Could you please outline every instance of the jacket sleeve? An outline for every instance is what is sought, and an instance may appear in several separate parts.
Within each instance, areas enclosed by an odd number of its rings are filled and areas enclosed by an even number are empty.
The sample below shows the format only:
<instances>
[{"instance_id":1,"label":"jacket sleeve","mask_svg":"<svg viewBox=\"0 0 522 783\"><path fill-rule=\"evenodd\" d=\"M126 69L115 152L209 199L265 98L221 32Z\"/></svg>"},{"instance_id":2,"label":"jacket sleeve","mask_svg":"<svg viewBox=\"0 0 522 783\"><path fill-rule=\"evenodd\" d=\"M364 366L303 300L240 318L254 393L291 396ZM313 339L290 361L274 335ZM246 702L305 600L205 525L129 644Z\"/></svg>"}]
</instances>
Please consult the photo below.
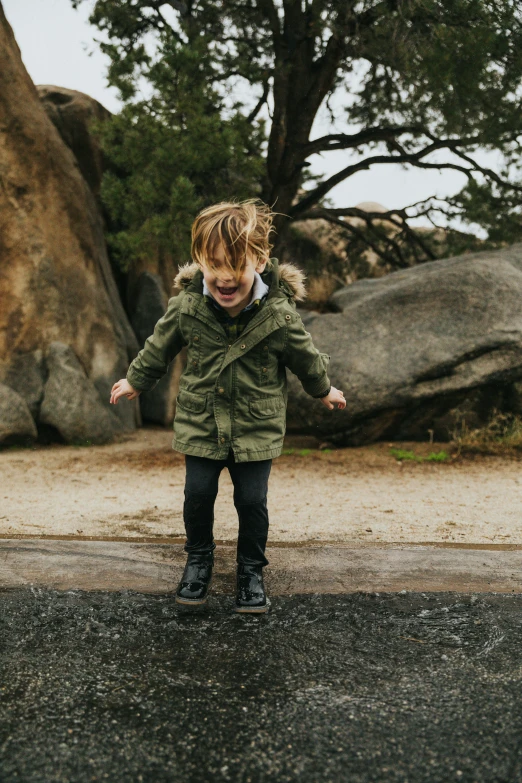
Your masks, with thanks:
<instances>
[{"instance_id":1,"label":"jacket sleeve","mask_svg":"<svg viewBox=\"0 0 522 783\"><path fill-rule=\"evenodd\" d=\"M157 323L154 329L154 333L147 339L143 348L132 362L127 373L127 380L133 388L142 391L148 391L154 388L158 382L166 373L170 363L185 344L180 329L180 320L181 302L183 293L169 300L167 312Z\"/></svg>"},{"instance_id":2,"label":"jacket sleeve","mask_svg":"<svg viewBox=\"0 0 522 783\"><path fill-rule=\"evenodd\" d=\"M322 353L314 346L311 335L306 330L299 314L295 312L286 316L287 324L286 342L284 354L284 363L300 380L306 393L313 397L323 397L328 393L331 385L327 372L327 368L330 358L328 354Z\"/></svg>"}]
</instances>

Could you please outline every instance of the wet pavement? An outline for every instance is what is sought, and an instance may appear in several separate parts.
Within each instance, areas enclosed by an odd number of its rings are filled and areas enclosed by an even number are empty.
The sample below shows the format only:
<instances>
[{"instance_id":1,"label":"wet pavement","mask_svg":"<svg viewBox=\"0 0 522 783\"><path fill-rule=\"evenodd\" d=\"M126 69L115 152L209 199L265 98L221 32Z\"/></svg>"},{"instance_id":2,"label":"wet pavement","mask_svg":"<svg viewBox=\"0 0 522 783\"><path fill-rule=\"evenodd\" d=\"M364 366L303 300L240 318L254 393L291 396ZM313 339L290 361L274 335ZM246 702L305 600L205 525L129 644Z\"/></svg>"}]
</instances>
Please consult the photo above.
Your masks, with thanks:
<instances>
[{"instance_id":1,"label":"wet pavement","mask_svg":"<svg viewBox=\"0 0 522 783\"><path fill-rule=\"evenodd\" d=\"M298 546L276 543L268 547L267 554L270 564L265 571L266 584L271 595L352 593L358 591L371 592L430 591L522 593L522 546L518 545L378 544L309 543ZM59 589L116 590L124 589L151 593L172 592L180 579L186 559L182 543L140 542L72 539L60 540L50 537L44 539L0 539L0 587L39 587ZM220 541L216 550L212 592L219 595L233 593L235 585L236 543Z\"/></svg>"},{"instance_id":2,"label":"wet pavement","mask_svg":"<svg viewBox=\"0 0 522 783\"><path fill-rule=\"evenodd\" d=\"M207 781L281 781L366 783L370 781L511 783L522 780L522 596L493 594L409 593L274 596L270 614L256 618L235 616L230 596L212 595L208 607L193 613L178 608L168 593L58 591L26 587L0 591L0 780L39 783L98 781L149 783Z\"/></svg>"}]
</instances>

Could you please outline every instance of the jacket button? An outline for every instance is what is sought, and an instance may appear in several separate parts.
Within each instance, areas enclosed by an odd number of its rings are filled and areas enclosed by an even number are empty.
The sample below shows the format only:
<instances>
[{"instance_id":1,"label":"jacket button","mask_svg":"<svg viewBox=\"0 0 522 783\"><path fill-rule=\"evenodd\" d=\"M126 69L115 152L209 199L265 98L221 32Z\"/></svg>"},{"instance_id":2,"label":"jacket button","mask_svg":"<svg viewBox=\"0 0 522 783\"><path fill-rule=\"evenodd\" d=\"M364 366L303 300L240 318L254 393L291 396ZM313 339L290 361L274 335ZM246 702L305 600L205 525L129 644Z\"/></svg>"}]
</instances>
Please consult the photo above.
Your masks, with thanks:
<instances>
[{"instance_id":1,"label":"jacket button","mask_svg":"<svg viewBox=\"0 0 522 783\"><path fill-rule=\"evenodd\" d=\"M242 350L246 348L246 345L244 344L243 343L240 347Z\"/></svg>"},{"instance_id":2,"label":"jacket button","mask_svg":"<svg viewBox=\"0 0 522 783\"><path fill-rule=\"evenodd\" d=\"M190 302L192 301L192 297L190 295L188 298L189 303Z\"/></svg>"},{"instance_id":3,"label":"jacket button","mask_svg":"<svg viewBox=\"0 0 522 783\"><path fill-rule=\"evenodd\" d=\"M265 345L263 349L264 351L268 351L269 349L267 345Z\"/></svg>"},{"instance_id":4,"label":"jacket button","mask_svg":"<svg viewBox=\"0 0 522 783\"><path fill-rule=\"evenodd\" d=\"M220 443L225 443L225 439L226 441L225 437L221 437L220 441L222 442Z\"/></svg>"},{"instance_id":5,"label":"jacket button","mask_svg":"<svg viewBox=\"0 0 522 783\"><path fill-rule=\"evenodd\" d=\"M265 367L262 368L263 373L266 373L267 372L267 368Z\"/></svg>"},{"instance_id":6,"label":"jacket button","mask_svg":"<svg viewBox=\"0 0 522 783\"><path fill-rule=\"evenodd\" d=\"M195 360L192 362L193 366L197 366L197 361Z\"/></svg>"},{"instance_id":7,"label":"jacket button","mask_svg":"<svg viewBox=\"0 0 522 783\"><path fill-rule=\"evenodd\" d=\"M290 315L286 315L285 317L287 321L290 321L291 320L291 316Z\"/></svg>"},{"instance_id":8,"label":"jacket button","mask_svg":"<svg viewBox=\"0 0 522 783\"><path fill-rule=\"evenodd\" d=\"M224 388L219 388L219 393L222 394L224 393Z\"/></svg>"},{"instance_id":9,"label":"jacket button","mask_svg":"<svg viewBox=\"0 0 522 783\"><path fill-rule=\"evenodd\" d=\"M194 339L195 342L198 342L199 340L199 336L195 336Z\"/></svg>"}]
</instances>

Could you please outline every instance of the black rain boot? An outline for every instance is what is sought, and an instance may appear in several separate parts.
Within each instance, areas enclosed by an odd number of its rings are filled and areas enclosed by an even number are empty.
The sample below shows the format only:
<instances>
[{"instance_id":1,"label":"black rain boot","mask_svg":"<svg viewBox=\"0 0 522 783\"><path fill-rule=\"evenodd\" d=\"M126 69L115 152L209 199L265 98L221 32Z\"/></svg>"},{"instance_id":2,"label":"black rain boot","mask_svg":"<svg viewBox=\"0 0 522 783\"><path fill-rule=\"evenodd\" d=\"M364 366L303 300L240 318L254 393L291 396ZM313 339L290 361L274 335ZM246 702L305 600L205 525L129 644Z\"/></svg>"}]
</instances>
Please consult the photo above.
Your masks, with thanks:
<instances>
[{"instance_id":1,"label":"black rain boot","mask_svg":"<svg viewBox=\"0 0 522 783\"><path fill-rule=\"evenodd\" d=\"M264 587L262 570L262 566L258 565L247 565L239 563L237 567L237 590L235 611L241 613L265 613L269 607Z\"/></svg>"},{"instance_id":2,"label":"black rain boot","mask_svg":"<svg viewBox=\"0 0 522 783\"><path fill-rule=\"evenodd\" d=\"M206 603L211 582L214 559L213 552L216 546L213 537L214 505L215 495L199 495L186 492L184 506L184 520L187 538L184 549L187 553L187 559L184 571L175 595L175 601L179 604L198 606Z\"/></svg>"},{"instance_id":3,"label":"black rain boot","mask_svg":"<svg viewBox=\"0 0 522 783\"><path fill-rule=\"evenodd\" d=\"M183 575L176 592L175 599L176 603L187 605L201 605L207 602L209 588L211 583L212 575L212 570L214 561L213 552L208 553L189 553Z\"/></svg>"},{"instance_id":4,"label":"black rain boot","mask_svg":"<svg viewBox=\"0 0 522 783\"><path fill-rule=\"evenodd\" d=\"M242 613L263 613L267 611L269 606L264 587L262 568L268 564L265 554L265 550L268 533L268 516L266 498L259 502L248 504L236 504L239 518L239 530L237 550L237 587L235 611Z\"/></svg>"}]
</instances>

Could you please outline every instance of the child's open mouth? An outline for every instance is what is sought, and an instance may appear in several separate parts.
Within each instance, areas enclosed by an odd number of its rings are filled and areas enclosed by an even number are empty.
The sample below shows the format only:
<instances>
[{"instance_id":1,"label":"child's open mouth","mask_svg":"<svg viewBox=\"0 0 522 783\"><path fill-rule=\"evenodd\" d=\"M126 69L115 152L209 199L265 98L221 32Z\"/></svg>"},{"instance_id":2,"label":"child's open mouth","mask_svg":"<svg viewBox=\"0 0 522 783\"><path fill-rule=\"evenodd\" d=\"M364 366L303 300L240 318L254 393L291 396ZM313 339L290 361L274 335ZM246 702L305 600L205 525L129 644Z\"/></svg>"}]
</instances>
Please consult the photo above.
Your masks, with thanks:
<instances>
[{"instance_id":1,"label":"child's open mouth","mask_svg":"<svg viewBox=\"0 0 522 783\"><path fill-rule=\"evenodd\" d=\"M234 295L237 292L238 288L237 286L233 287L217 287L217 289L221 297L225 299L231 299Z\"/></svg>"}]
</instances>

